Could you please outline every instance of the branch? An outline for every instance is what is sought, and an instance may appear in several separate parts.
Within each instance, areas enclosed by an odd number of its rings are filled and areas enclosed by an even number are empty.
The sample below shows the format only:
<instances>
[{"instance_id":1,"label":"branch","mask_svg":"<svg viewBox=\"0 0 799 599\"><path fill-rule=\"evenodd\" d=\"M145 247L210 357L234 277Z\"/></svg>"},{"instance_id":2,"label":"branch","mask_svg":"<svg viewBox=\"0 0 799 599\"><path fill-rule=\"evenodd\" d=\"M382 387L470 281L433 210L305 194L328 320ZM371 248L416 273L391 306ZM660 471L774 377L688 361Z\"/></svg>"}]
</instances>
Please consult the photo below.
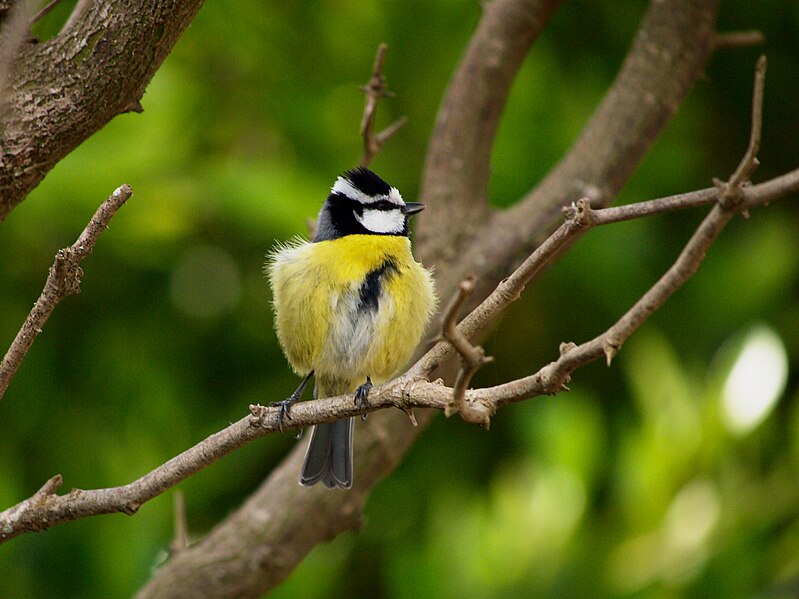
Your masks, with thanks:
<instances>
[{"instance_id":1,"label":"branch","mask_svg":"<svg viewBox=\"0 0 799 599\"><path fill-rule=\"evenodd\" d=\"M34 15L30 18L29 25L31 27L36 23L43 18L57 6L61 0L52 0L42 8Z\"/></svg>"},{"instance_id":2,"label":"branch","mask_svg":"<svg viewBox=\"0 0 799 599\"><path fill-rule=\"evenodd\" d=\"M282 429L277 408L252 405L250 414L206 439L133 482L123 486L96 490L74 490L63 496L54 494L62 482L58 474L32 497L0 513L0 544L26 532L43 530L65 522L94 515L119 512L131 515L144 503L247 443ZM490 413L502 406L538 395L557 393L574 370L603 355L610 358L636 328L694 273L710 245L737 211L763 205L799 191L799 173L798 169L776 179L754 186L742 186L740 205L726 207L722 201L713 208L671 268L619 321L598 337L579 346L565 344L560 358L532 375L494 387L465 391L464 400L476 409ZM411 408L432 408L444 411L450 406L455 389L426 379L427 375L455 351L449 342L442 340L403 375L388 383L371 389L368 406L359 406L347 395L308 401L296 404L283 424L284 429L298 429L394 407L404 410ZM521 294L525 287L559 249L590 228L677 209L672 197L639 204L648 208L636 212L624 207L592 210L587 200L583 200L567 211L566 222L481 304L458 325L459 333L468 338L498 315ZM380 473L375 471L375 463L386 448L371 446L363 454L371 458L364 463L352 497L344 501L350 508L360 504ZM264 483L267 488L277 480L291 479L283 488L293 498L298 488L295 479L301 453L297 453ZM681 209L707 205L707 189L678 196ZM315 488L305 490L304 501L334 503L341 500L339 494L327 492L314 493ZM191 553L191 547L180 552L175 559Z\"/></svg>"},{"instance_id":3,"label":"branch","mask_svg":"<svg viewBox=\"0 0 799 599\"><path fill-rule=\"evenodd\" d=\"M474 272L488 291L503 273L510 269L520 252L529 252L542 240L542 232L550 230L557 221L561 207L581 197L589 197L594 207L607 206L629 178L649 148L677 110L695 81L702 73L712 53L717 0L653 0L620 70L611 87L572 147L558 164L522 201L505 211L495 213L487 226L460 248L459 268L453 269L453 275L460 279L465 272Z\"/></svg>"},{"instance_id":4,"label":"branch","mask_svg":"<svg viewBox=\"0 0 799 599\"><path fill-rule=\"evenodd\" d=\"M586 197L566 209L567 220L550 235L531 255L458 325L459 332L467 338L472 338L481 328L501 314L511 303L517 299L527 285L550 263L590 228L622 222L659 214L709 205L719 201L719 191L715 186L683 194L623 206L592 210ZM774 201L799 192L799 168L779 177L757 185L741 187L741 199L737 209L742 212L753 208L767 205ZM446 342L439 342L408 370L407 374L413 378L421 378L425 373L433 371L456 353L455 347Z\"/></svg>"},{"instance_id":5,"label":"branch","mask_svg":"<svg viewBox=\"0 0 799 599\"><path fill-rule=\"evenodd\" d=\"M124 184L112 193L99 207L74 244L68 247L58 250L42 292L33 307L0 364L0 399L1 399L31 346L55 308L65 297L79 293L83 272L80 264L92 251L99 236L119 209L133 195L130 185Z\"/></svg>"},{"instance_id":6,"label":"branch","mask_svg":"<svg viewBox=\"0 0 799 599\"><path fill-rule=\"evenodd\" d=\"M762 132L762 111L766 64L765 56L761 56L756 66L752 108L752 120L749 145L739 165L727 183L717 182L715 196L718 201L693 235L674 264L644 296L615 324L603 334L582 345L562 344L560 358L530 377L502 385L465 394L464 402L480 403L484 411L492 414L502 405L546 393L553 394L564 388L574 370L604 355L608 366L623 344L641 324L684 284L697 270L710 246L738 211L745 213L750 207L771 201L765 197L749 193L749 178L758 164L757 156ZM605 214L595 218L588 199L584 198L566 210L567 220L507 279L469 316L479 313L481 317L463 324L465 337L472 334L516 299L537 273L564 247L570 244L576 236L595 226L651 214L647 209L631 210L612 208L598 211ZM429 352L411 371L418 367L424 372L446 356L441 354L431 361L432 356L447 349L440 344ZM799 188L799 169L785 176L789 182L784 189L786 195ZM651 209L672 210L674 201L656 200L648 203ZM696 203L705 203L707 193L694 192ZM684 208L692 201L684 195L681 203Z\"/></svg>"},{"instance_id":7,"label":"branch","mask_svg":"<svg viewBox=\"0 0 799 599\"><path fill-rule=\"evenodd\" d=\"M491 154L501 117L513 82L531 47L563 0L494 0L482 4L484 13L447 90L439 110L426 159L420 194L427 206L425 219L420 220L416 229L416 240L426 264L434 260L439 266L439 273L450 270L445 264L458 259L460 243L473 241L475 232L484 226L488 214L487 195ZM462 270L458 269L457 277L444 286L448 295L462 276Z\"/></svg>"},{"instance_id":8,"label":"branch","mask_svg":"<svg viewBox=\"0 0 799 599\"><path fill-rule=\"evenodd\" d=\"M381 151L383 146L407 121L406 117L401 117L382 131L378 133L375 132L375 122L378 103L383 97L393 97L393 93L388 90L385 78L382 73L383 65L388 48L387 44L383 43L379 45L375 58L372 75L368 83L361 88L366 96L366 100L360 128L360 133L364 141L364 152L359 162L360 166L368 166L377 154Z\"/></svg>"},{"instance_id":9,"label":"branch","mask_svg":"<svg viewBox=\"0 0 799 599\"><path fill-rule=\"evenodd\" d=\"M765 44L766 40L765 36L760 30L749 30L747 31L723 32L717 32L714 36L713 41L714 51L731 48L747 47L761 45Z\"/></svg>"},{"instance_id":10,"label":"branch","mask_svg":"<svg viewBox=\"0 0 799 599\"><path fill-rule=\"evenodd\" d=\"M576 369L604 356L608 367L624 342L694 274L703 260L710 246L737 212L735 206L725 206L721 198L719 202L704 219L669 270L616 323L599 336L578 346L571 343L562 344L559 359L547 365L534 374L511 382L492 387L467 392L465 401L480 405L486 411L492 413L504 405L545 394L554 394L563 389ZM582 208L591 211L586 200Z\"/></svg>"}]
</instances>

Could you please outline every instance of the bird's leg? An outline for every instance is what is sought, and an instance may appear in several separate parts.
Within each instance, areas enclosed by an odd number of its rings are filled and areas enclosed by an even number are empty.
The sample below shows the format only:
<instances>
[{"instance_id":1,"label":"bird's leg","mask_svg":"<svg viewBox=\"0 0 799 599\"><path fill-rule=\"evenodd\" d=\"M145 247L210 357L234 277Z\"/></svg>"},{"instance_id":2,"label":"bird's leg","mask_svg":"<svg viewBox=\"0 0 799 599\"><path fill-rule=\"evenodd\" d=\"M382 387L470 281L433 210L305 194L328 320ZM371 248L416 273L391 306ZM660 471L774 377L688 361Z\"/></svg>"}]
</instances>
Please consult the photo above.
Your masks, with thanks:
<instances>
[{"instance_id":1,"label":"bird's leg","mask_svg":"<svg viewBox=\"0 0 799 599\"><path fill-rule=\"evenodd\" d=\"M315 371L311 370L302 381L295 391L286 399L281 401L273 402L269 405L279 407L278 418L279 429L282 431L283 427L283 421L288 415L291 406L300 400L305 388L313 375Z\"/></svg>"},{"instance_id":2,"label":"bird's leg","mask_svg":"<svg viewBox=\"0 0 799 599\"><path fill-rule=\"evenodd\" d=\"M366 406L368 402L368 397L369 393L373 386L371 379L368 375L365 383L358 387L355 393L355 403L360 409ZM367 415L368 414L364 413L361 418L366 421Z\"/></svg>"}]
</instances>

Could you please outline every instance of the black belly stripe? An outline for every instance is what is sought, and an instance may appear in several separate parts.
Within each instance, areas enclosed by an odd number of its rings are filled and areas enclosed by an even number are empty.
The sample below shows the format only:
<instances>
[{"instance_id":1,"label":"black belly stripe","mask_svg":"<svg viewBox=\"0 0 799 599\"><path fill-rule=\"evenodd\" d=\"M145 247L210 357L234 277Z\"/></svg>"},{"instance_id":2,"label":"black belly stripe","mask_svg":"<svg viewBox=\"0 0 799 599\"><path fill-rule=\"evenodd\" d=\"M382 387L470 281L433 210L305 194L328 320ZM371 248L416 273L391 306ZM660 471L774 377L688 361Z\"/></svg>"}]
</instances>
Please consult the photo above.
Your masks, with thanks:
<instances>
[{"instance_id":1,"label":"black belly stripe","mask_svg":"<svg viewBox=\"0 0 799 599\"><path fill-rule=\"evenodd\" d=\"M360 288L358 312L375 311L379 308L379 300L382 290L382 286L386 278L398 272L397 264L392 260L388 260L381 265L367 274Z\"/></svg>"}]
</instances>

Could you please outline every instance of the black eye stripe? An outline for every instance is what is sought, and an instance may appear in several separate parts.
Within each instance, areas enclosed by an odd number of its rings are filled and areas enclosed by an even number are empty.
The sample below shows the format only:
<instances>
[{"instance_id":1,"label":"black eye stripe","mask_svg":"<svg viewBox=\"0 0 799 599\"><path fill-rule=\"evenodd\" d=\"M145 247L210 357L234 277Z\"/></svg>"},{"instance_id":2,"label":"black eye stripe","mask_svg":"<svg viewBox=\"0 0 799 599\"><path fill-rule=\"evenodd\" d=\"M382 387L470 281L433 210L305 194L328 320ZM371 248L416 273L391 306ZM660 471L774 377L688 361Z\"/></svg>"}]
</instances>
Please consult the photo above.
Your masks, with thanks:
<instances>
[{"instance_id":1,"label":"black eye stripe","mask_svg":"<svg viewBox=\"0 0 799 599\"><path fill-rule=\"evenodd\" d=\"M388 200L380 200L364 204L345 195L340 193L335 193L330 196L333 197L352 206L352 209L359 214L362 214L363 210L367 209L385 211L394 210L398 210L402 207L397 204Z\"/></svg>"},{"instance_id":2,"label":"black eye stripe","mask_svg":"<svg viewBox=\"0 0 799 599\"><path fill-rule=\"evenodd\" d=\"M387 200L379 200L379 201L365 205L364 208L384 211L395 210L399 209L399 206L396 204Z\"/></svg>"}]
</instances>

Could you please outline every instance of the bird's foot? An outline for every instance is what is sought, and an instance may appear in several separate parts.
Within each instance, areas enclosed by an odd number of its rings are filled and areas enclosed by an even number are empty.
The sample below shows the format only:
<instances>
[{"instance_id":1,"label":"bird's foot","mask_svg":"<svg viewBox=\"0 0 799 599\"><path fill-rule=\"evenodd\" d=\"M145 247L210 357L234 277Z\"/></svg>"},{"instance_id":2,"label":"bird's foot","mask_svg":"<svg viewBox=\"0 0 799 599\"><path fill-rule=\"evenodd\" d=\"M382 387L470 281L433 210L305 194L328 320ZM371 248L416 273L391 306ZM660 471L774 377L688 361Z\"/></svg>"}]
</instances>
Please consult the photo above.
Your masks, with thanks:
<instances>
[{"instance_id":1,"label":"bird's foot","mask_svg":"<svg viewBox=\"0 0 799 599\"><path fill-rule=\"evenodd\" d=\"M287 399L281 401L271 402L270 405L278 408L278 422L279 430L283 433L283 425L286 418L290 418L289 414L291 406L301 399L294 391Z\"/></svg>"},{"instance_id":2,"label":"bird's foot","mask_svg":"<svg viewBox=\"0 0 799 599\"><path fill-rule=\"evenodd\" d=\"M355 393L355 404L360 408L365 408L368 404L368 399L369 393L373 386L370 377L368 377L365 383L358 387ZM366 420L368 414L364 413L362 416L362 420Z\"/></svg>"},{"instance_id":3,"label":"bird's foot","mask_svg":"<svg viewBox=\"0 0 799 599\"><path fill-rule=\"evenodd\" d=\"M289 417L289 412L292 405L300 400L306 386L313 375L315 371L310 371L304 378L296 390L285 400L270 403L271 406L278 407L278 423L279 429L282 433L284 420ZM302 432L302 428L298 433L297 438L300 438Z\"/></svg>"}]
</instances>

